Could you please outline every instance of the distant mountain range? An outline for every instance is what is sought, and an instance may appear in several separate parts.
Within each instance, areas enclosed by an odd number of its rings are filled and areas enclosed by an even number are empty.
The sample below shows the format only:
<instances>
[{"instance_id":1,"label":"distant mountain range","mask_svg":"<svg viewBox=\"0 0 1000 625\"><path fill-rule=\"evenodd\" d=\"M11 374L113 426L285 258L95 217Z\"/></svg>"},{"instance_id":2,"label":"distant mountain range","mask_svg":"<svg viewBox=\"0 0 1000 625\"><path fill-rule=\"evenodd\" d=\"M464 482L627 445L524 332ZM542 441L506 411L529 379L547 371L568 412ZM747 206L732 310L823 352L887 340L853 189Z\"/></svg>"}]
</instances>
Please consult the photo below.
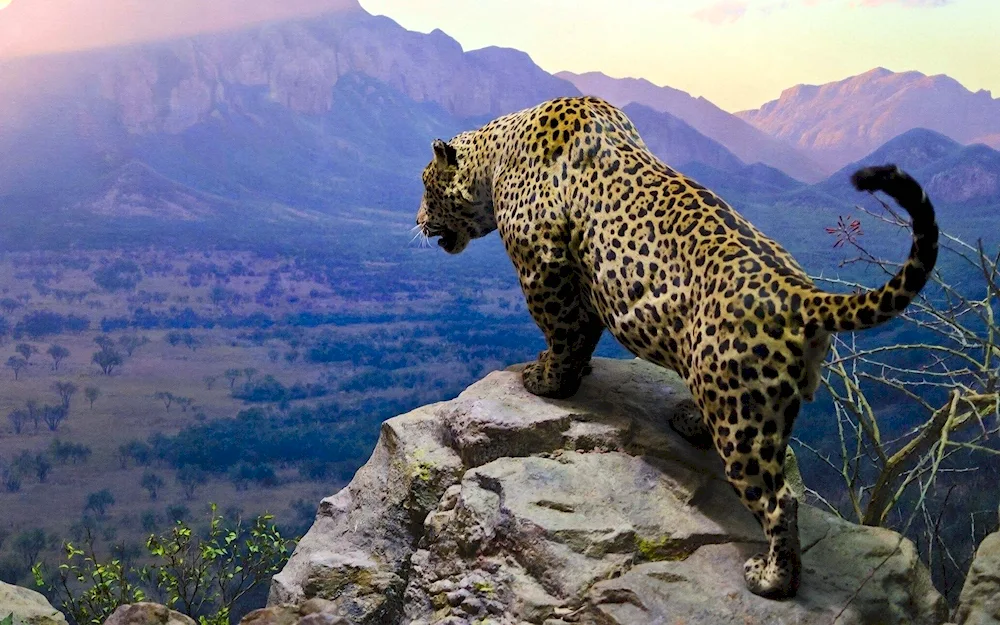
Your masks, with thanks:
<instances>
[{"instance_id":1,"label":"distant mountain range","mask_svg":"<svg viewBox=\"0 0 1000 625\"><path fill-rule=\"evenodd\" d=\"M795 87L758 111L731 115L703 99L637 79L613 79L598 73L548 75L521 51L492 47L468 52L443 32L415 33L351 4L348 11L173 41L0 62L0 214L5 220L0 246L85 245L149 238L173 243L202 235L217 245L241 245L256 237L300 230L320 240L347 223L364 222L380 211L395 212L408 222L421 193L419 173L429 157L429 141L475 127L494 117L561 95L598 94L623 107L657 156L720 192L735 205L826 205L857 201L847 181L847 163L897 161L920 178L938 203L1000 207L1000 154L984 145L964 146L968 141L1000 132L1000 115L988 93L970 94L948 78L876 71L824 87ZM947 104L953 115L937 114Z\"/></svg>"},{"instance_id":2,"label":"distant mountain range","mask_svg":"<svg viewBox=\"0 0 1000 625\"><path fill-rule=\"evenodd\" d=\"M617 79L598 72L579 74L562 72L555 75L571 82L583 93L599 96L620 107L633 103L641 104L658 111L668 113L684 121L704 135L723 145L745 163L761 163L779 169L792 176L804 181L816 182L824 177L824 171L803 151L797 149L785 140L777 139L700 97L696 98L680 90L658 86L644 79L628 78Z\"/></svg>"},{"instance_id":3,"label":"distant mountain range","mask_svg":"<svg viewBox=\"0 0 1000 625\"><path fill-rule=\"evenodd\" d=\"M915 128L892 139L865 157L835 173L818 187L835 194L842 194L844 189L849 189L848 183L851 173L861 167L884 163L895 163L919 180L935 203L946 205L980 205L1000 207L1000 152L982 144L965 146L939 133L922 128ZM1000 212L995 216L1000 219Z\"/></svg>"},{"instance_id":4,"label":"distant mountain range","mask_svg":"<svg viewBox=\"0 0 1000 625\"><path fill-rule=\"evenodd\" d=\"M883 68L878 69L840 81L818 86L798 85L784 91L778 99L767 103L758 109L735 114L771 136L787 142L808 154L826 168L838 168L871 152L887 141L913 128L924 128L933 130L964 144L981 143L1000 149L1000 99L994 99L988 91L971 92L953 79L945 75L927 76L918 72L895 73Z\"/></svg>"}]
</instances>

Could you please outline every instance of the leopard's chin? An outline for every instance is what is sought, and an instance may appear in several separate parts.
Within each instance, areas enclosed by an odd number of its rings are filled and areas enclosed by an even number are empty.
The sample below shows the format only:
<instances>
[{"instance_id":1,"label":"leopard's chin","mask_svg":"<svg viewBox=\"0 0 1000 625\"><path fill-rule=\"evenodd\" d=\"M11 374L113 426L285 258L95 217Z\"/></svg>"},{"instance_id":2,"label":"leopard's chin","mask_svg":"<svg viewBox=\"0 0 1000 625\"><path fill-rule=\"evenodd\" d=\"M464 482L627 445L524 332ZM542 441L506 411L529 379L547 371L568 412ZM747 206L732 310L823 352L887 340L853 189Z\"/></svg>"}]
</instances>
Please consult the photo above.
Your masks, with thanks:
<instances>
[{"instance_id":1,"label":"leopard's chin","mask_svg":"<svg viewBox=\"0 0 1000 625\"><path fill-rule=\"evenodd\" d=\"M470 240L469 235L450 230L446 230L439 237L438 244L443 250L450 254L457 254L464 250Z\"/></svg>"}]
</instances>

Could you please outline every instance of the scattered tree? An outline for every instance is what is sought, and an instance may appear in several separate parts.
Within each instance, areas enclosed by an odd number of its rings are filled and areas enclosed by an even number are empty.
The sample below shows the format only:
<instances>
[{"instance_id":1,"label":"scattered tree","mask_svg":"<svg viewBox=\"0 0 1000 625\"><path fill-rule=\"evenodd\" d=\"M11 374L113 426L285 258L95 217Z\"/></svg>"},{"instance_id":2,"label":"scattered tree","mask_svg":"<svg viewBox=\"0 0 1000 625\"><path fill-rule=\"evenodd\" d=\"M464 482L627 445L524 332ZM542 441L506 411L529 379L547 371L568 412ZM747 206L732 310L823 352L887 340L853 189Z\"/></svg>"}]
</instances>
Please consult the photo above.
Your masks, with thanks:
<instances>
[{"instance_id":1,"label":"scattered tree","mask_svg":"<svg viewBox=\"0 0 1000 625\"><path fill-rule=\"evenodd\" d=\"M109 489L103 489L100 491L88 494L87 502L83 512L93 511L99 517L104 517L108 508L115 504L115 499Z\"/></svg>"},{"instance_id":2,"label":"scattered tree","mask_svg":"<svg viewBox=\"0 0 1000 625\"><path fill-rule=\"evenodd\" d=\"M207 375L203 377L203 381L205 385L207 390L211 391L215 384L218 378L217 376Z\"/></svg>"},{"instance_id":3,"label":"scattered tree","mask_svg":"<svg viewBox=\"0 0 1000 625\"><path fill-rule=\"evenodd\" d=\"M42 410L42 417L49 430L55 432L60 424L66 417L68 414L68 408L64 405L59 405L55 406L45 405Z\"/></svg>"},{"instance_id":4,"label":"scattered tree","mask_svg":"<svg viewBox=\"0 0 1000 625\"><path fill-rule=\"evenodd\" d=\"M38 352L37 348L32 345L28 343L20 343L16 346L15 350L23 357L26 362L29 362L32 355Z\"/></svg>"},{"instance_id":5,"label":"scattered tree","mask_svg":"<svg viewBox=\"0 0 1000 625\"><path fill-rule=\"evenodd\" d=\"M230 390L234 385L236 380L243 376L243 372L239 369L231 368L227 369L224 375L229 381Z\"/></svg>"},{"instance_id":6,"label":"scattered tree","mask_svg":"<svg viewBox=\"0 0 1000 625\"><path fill-rule=\"evenodd\" d=\"M47 353L53 360L53 370L58 370L59 363L70 355L70 351L66 348L57 344L53 344L48 348Z\"/></svg>"},{"instance_id":7,"label":"scattered tree","mask_svg":"<svg viewBox=\"0 0 1000 625\"><path fill-rule=\"evenodd\" d=\"M247 377L248 383L252 383L254 376L259 372L254 368L251 367L243 369L243 374Z\"/></svg>"},{"instance_id":8,"label":"scattered tree","mask_svg":"<svg viewBox=\"0 0 1000 625\"><path fill-rule=\"evenodd\" d=\"M108 348L94 353L92 358L92 362L98 365L101 369L104 375L110 376L115 368L123 364L123 358L114 348Z\"/></svg>"},{"instance_id":9,"label":"scattered tree","mask_svg":"<svg viewBox=\"0 0 1000 625\"><path fill-rule=\"evenodd\" d=\"M18 492L21 487L21 475L14 467L0 466L0 477L6 490L9 492Z\"/></svg>"},{"instance_id":10,"label":"scattered tree","mask_svg":"<svg viewBox=\"0 0 1000 625\"><path fill-rule=\"evenodd\" d=\"M133 291L143 277L142 270L136 262L128 259L117 259L96 270L93 275L93 280L97 286L108 292L114 292L120 290Z\"/></svg>"},{"instance_id":11,"label":"scattered tree","mask_svg":"<svg viewBox=\"0 0 1000 625\"><path fill-rule=\"evenodd\" d=\"M85 387L84 392L85 396L89 402L91 410L93 409L93 405L95 400L99 398L101 394L101 390L97 387Z\"/></svg>"},{"instance_id":12,"label":"scattered tree","mask_svg":"<svg viewBox=\"0 0 1000 625\"><path fill-rule=\"evenodd\" d=\"M114 349L114 341L110 336L106 334L102 334L94 338L94 343L98 345L102 350Z\"/></svg>"},{"instance_id":13,"label":"scattered tree","mask_svg":"<svg viewBox=\"0 0 1000 625\"><path fill-rule=\"evenodd\" d=\"M182 504L174 504L166 507L166 513L171 522L176 523L180 523L186 520L190 514L190 509L186 506Z\"/></svg>"},{"instance_id":14,"label":"scattered tree","mask_svg":"<svg viewBox=\"0 0 1000 625\"><path fill-rule=\"evenodd\" d=\"M39 426L42 414L41 407L37 399L32 398L26 401L26 408L29 414L30 419L32 420L35 432L39 431Z\"/></svg>"},{"instance_id":15,"label":"scattered tree","mask_svg":"<svg viewBox=\"0 0 1000 625\"><path fill-rule=\"evenodd\" d=\"M15 537L12 544L13 549L21 558L27 567L33 566L41 552L47 548L49 542L49 538L43 529L37 528L33 528L22 532Z\"/></svg>"},{"instance_id":16,"label":"scattered tree","mask_svg":"<svg viewBox=\"0 0 1000 625\"><path fill-rule=\"evenodd\" d=\"M149 464L152 455L152 451L149 444L138 440L134 440L119 446L119 459L123 468L127 468L127 463L130 458L137 465L145 466Z\"/></svg>"},{"instance_id":17,"label":"scattered tree","mask_svg":"<svg viewBox=\"0 0 1000 625\"><path fill-rule=\"evenodd\" d=\"M140 337L136 335L124 335L119 338L119 344L128 356L131 357L136 349L150 342L149 338L145 336Z\"/></svg>"},{"instance_id":18,"label":"scattered tree","mask_svg":"<svg viewBox=\"0 0 1000 625\"><path fill-rule=\"evenodd\" d=\"M159 528L161 520L160 515L155 510L151 509L143 512L141 519L142 530L149 533L154 533Z\"/></svg>"},{"instance_id":19,"label":"scattered tree","mask_svg":"<svg viewBox=\"0 0 1000 625\"><path fill-rule=\"evenodd\" d=\"M153 472L148 471L143 474L141 484L148 492L151 500L156 500L159 492L164 485L162 478Z\"/></svg>"},{"instance_id":20,"label":"scattered tree","mask_svg":"<svg viewBox=\"0 0 1000 625\"><path fill-rule=\"evenodd\" d=\"M65 381L54 382L52 387L60 396L63 406L68 410L70 406L71 397L79 390L77 386L71 382Z\"/></svg>"},{"instance_id":21,"label":"scattered tree","mask_svg":"<svg viewBox=\"0 0 1000 625\"><path fill-rule=\"evenodd\" d=\"M188 332L183 335L183 339L184 345L193 351L196 351L198 347L202 345L202 340L191 333Z\"/></svg>"},{"instance_id":22,"label":"scattered tree","mask_svg":"<svg viewBox=\"0 0 1000 625\"><path fill-rule=\"evenodd\" d=\"M13 313L17 309L23 305L11 297L7 297L0 300L0 306L5 312L9 314Z\"/></svg>"},{"instance_id":23,"label":"scattered tree","mask_svg":"<svg viewBox=\"0 0 1000 625\"><path fill-rule=\"evenodd\" d=\"M15 434L20 435L24 426L28 421L30 417L26 410L19 409L15 409L8 414L8 418L12 425Z\"/></svg>"},{"instance_id":24,"label":"scattered tree","mask_svg":"<svg viewBox=\"0 0 1000 625\"><path fill-rule=\"evenodd\" d=\"M208 479L207 473L203 470L191 465L186 465L179 470L176 477L178 484L182 487L184 494L187 499L193 499L197 488L207 483Z\"/></svg>"},{"instance_id":25,"label":"scattered tree","mask_svg":"<svg viewBox=\"0 0 1000 625\"><path fill-rule=\"evenodd\" d=\"M53 465L48 456L42 453L38 453L35 458L34 466L36 475L40 483L45 483Z\"/></svg>"},{"instance_id":26,"label":"scattered tree","mask_svg":"<svg viewBox=\"0 0 1000 625\"><path fill-rule=\"evenodd\" d=\"M63 442L57 438L50 445L50 451L56 460L61 464L71 461L75 464L79 462L85 462L91 454L91 449L85 445L76 443Z\"/></svg>"},{"instance_id":27,"label":"scattered tree","mask_svg":"<svg viewBox=\"0 0 1000 625\"><path fill-rule=\"evenodd\" d=\"M18 380L20 372L28 366L27 360L21 357L12 356L6 361L6 366L14 371L15 380Z\"/></svg>"},{"instance_id":28,"label":"scattered tree","mask_svg":"<svg viewBox=\"0 0 1000 625\"><path fill-rule=\"evenodd\" d=\"M154 394L154 398L162 401L164 405L166 410L169 411L170 407L175 400L175 396L170 392L161 391Z\"/></svg>"}]
</instances>

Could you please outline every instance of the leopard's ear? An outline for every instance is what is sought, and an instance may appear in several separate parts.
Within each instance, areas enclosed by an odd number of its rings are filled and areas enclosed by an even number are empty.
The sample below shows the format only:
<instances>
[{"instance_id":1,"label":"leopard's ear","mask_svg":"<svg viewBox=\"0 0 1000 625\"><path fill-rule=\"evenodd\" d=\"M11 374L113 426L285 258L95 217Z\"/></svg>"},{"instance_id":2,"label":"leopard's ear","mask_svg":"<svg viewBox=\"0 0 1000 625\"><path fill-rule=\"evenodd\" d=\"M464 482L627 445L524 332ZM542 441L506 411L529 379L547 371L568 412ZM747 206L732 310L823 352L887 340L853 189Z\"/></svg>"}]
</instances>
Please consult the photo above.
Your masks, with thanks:
<instances>
[{"instance_id":1,"label":"leopard's ear","mask_svg":"<svg viewBox=\"0 0 1000 625\"><path fill-rule=\"evenodd\" d=\"M458 166L457 150L446 142L440 139L435 139L432 144L436 164L441 168Z\"/></svg>"}]
</instances>

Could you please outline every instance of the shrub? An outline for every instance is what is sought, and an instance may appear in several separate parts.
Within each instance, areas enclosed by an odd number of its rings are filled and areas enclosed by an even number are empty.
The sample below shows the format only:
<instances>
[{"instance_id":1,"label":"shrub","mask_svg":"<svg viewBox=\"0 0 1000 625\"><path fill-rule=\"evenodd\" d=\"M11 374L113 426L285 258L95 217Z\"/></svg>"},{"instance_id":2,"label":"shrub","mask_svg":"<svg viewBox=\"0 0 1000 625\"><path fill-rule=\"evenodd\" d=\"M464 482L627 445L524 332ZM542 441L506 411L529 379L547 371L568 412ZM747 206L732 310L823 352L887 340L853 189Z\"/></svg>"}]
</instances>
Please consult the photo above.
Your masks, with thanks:
<instances>
[{"instance_id":1,"label":"shrub","mask_svg":"<svg viewBox=\"0 0 1000 625\"><path fill-rule=\"evenodd\" d=\"M201 625L227 625L234 604L256 587L269 581L272 574L282 567L288 556L290 544L279 532L270 515L261 515L247 527L238 519L231 523L216 512L216 506L212 504L208 531L201 537L185 522L177 522L167 533L150 535L145 546L152 563L138 568L128 562L137 559L114 557L103 559L99 556L93 532L88 529L81 545L64 543L65 560L53 574L40 562L32 567L36 583L61 603L61 610L78 625L102 623L121 605L147 600L161 593L167 606L199 619ZM155 521L155 512L149 520Z\"/></svg>"}]
</instances>

